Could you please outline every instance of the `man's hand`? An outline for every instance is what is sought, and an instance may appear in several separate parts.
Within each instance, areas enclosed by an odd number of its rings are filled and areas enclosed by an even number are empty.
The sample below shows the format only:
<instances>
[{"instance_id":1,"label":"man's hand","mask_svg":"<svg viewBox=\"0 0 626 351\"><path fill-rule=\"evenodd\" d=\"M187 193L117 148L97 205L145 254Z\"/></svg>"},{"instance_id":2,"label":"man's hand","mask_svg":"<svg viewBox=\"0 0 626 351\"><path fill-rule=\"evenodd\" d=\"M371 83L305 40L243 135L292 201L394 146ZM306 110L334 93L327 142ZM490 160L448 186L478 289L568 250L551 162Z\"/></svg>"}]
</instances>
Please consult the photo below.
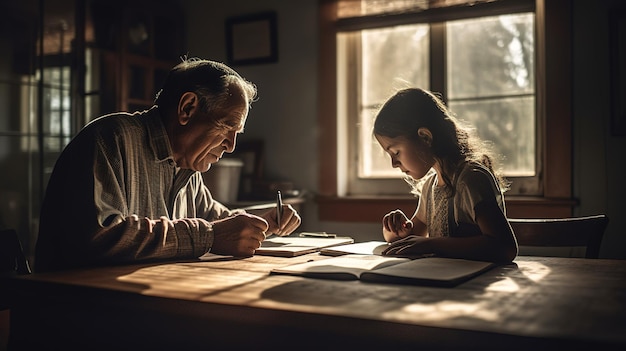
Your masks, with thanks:
<instances>
[{"instance_id":1,"label":"man's hand","mask_svg":"<svg viewBox=\"0 0 626 351\"><path fill-rule=\"evenodd\" d=\"M254 255L255 250L261 246L261 242L265 239L269 226L267 221L261 217L246 213L242 213L235 216L212 222L214 237L214 241L210 252L222 255L232 255L238 257L246 257Z\"/></svg>"},{"instance_id":2,"label":"man's hand","mask_svg":"<svg viewBox=\"0 0 626 351\"><path fill-rule=\"evenodd\" d=\"M281 219L280 228L276 220L277 216L277 209L273 208L266 212L260 215L267 221L269 227L267 232L275 234L281 236L286 236L292 233L296 229L298 228L301 223L301 217L297 212L291 205L287 204L283 204L283 211Z\"/></svg>"}]
</instances>

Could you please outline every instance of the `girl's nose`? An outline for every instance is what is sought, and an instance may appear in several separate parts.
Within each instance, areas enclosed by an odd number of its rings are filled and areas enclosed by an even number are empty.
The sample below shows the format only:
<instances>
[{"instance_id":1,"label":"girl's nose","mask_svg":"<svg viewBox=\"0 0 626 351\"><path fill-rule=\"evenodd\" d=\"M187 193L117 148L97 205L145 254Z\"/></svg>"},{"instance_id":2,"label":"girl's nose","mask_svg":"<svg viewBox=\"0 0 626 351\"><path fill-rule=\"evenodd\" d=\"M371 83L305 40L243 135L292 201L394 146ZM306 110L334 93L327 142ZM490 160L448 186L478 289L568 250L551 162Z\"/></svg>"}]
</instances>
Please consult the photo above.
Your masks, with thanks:
<instances>
[{"instance_id":1,"label":"girl's nose","mask_svg":"<svg viewBox=\"0 0 626 351\"><path fill-rule=\"evenodd\" d=\"M400 166L400 162L396 159L392 157L391 162L392 167L394 168L398 168Z\"/></svg>"}]
</instances>

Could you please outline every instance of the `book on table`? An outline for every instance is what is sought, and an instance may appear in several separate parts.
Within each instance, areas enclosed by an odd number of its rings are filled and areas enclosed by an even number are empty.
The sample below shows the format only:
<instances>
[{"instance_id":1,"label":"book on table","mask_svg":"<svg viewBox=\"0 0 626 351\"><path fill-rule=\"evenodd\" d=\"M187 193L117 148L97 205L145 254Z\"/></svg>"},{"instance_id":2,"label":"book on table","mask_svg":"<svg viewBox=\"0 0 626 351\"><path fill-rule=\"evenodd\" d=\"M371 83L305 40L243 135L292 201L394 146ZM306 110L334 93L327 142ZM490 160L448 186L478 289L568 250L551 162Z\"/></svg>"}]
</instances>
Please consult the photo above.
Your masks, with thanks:
<instances>
[{"instance_id":1,"label":"book on table","mask_svg":"<svg viewBox=\"0 0 626 351\"><path fill-rule=\"evenodd\" d=\"M262 242L260 247L255 252L256 255L260 255L286 257L293 257L311 253L318 252L322 249L337 245L342 245L349 244L354 242L353 238L349 237L311 237L289 236L282 237L278 236L274 236L267 239Z\"/></svg>"},{"instance_id":2,"label":"book on table","mask_svg":"<svg viewBox=\"0 0 626 351\"><path fill-rule=\"evenodd\" d=\"M368 241L366 242L352 243L348 244L338 245L321 249L320 252L321 255L332 256L339 256L349 254L381 255L384 250L389 247L388 243L384 241Z\"/></svg>"},{"instance_id":3,"label":"book on table","mask_svg":"<svg viewBox=\"0 0 626 351\"><path fill-rule=\"evenodd\" d=\"M320 250L320 254L330 256L338 256L348 254L359 254L382 255L386 249L392 247L397 250L408 248L415 244L415 243L425 239L424 237L415 235L409 235L407 237L397 240L392 243L388 243L385 241L371 241L356 243L351 243L333 246L332 248L325 248ZM409 253L408 258L420 258L434 256L429 254L421 255L410 255Z\"/></svg>"},{"instance_id":4,"label":"book on table","mask_svg":"<svg viewBox=\"0 0 626 351\"><path fill-rule=\"evenodd\" d=\"M489 262L450 258L436 257L410 258L390 256L359 254L347 254L273 269L270 274L283 274L325 279L344 280L359 280L369 282L422 285L453 287L474 277L497 265Z\"/></svg>"}]
</instances>

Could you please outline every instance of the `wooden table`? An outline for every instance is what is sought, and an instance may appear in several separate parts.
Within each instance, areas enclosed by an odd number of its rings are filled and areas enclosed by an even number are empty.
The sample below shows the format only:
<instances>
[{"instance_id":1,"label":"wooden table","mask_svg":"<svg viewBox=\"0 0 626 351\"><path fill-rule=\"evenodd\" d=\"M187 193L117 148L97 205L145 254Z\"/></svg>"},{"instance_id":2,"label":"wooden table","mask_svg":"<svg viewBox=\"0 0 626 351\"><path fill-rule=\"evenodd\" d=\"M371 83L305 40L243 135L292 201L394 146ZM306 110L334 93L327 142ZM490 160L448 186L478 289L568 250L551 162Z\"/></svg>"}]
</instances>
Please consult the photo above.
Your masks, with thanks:
<instances>
[{"instance_id":1,"label":"wooden table","mask_svg":"<svg viewBox=\"0 0 626 351\"><path fill-rule=\"evenodd\" d=\"M175 262L99 268L16 277L8 282L18 299L18 304L11 310L13 342L29 349L120 349L195 349L252 347L256 349L331 349L382 348L392 350L415 349L454 349L543 350L547 347L598 350L626 348L626 260L518 257L512 265L501 266L454 288L444 288L375 284L356 281L335 281L268 274L273 267L326 257L317 254L292 258L257 256L245 259L224 259L202 262Z\"/></svg>"}]
</instances>

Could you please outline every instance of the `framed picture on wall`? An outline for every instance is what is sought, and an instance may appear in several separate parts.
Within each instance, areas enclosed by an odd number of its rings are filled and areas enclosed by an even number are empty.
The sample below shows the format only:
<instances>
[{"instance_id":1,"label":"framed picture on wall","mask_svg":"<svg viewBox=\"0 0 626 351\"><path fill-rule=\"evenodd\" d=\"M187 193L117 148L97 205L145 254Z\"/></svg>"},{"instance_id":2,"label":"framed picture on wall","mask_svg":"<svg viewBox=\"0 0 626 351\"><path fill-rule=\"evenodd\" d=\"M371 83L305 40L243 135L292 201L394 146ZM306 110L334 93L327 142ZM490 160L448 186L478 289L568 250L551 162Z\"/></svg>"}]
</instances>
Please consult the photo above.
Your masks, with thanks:
<instances>
[{"instance_id":1,"label":"framed picture on wall","mask_svg":"<svg viewBox=\"0 0 626 351\"><path fill-rule=\"evenodd\" d=\"M249 64L272 63L278 61L277 33L277 16L275 12L260 13L228 18L225 23L226 37L227 60L230 65L244 65Z\"/></svg>"}]
</instances>

